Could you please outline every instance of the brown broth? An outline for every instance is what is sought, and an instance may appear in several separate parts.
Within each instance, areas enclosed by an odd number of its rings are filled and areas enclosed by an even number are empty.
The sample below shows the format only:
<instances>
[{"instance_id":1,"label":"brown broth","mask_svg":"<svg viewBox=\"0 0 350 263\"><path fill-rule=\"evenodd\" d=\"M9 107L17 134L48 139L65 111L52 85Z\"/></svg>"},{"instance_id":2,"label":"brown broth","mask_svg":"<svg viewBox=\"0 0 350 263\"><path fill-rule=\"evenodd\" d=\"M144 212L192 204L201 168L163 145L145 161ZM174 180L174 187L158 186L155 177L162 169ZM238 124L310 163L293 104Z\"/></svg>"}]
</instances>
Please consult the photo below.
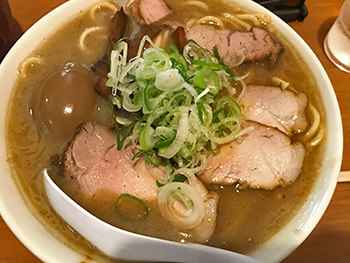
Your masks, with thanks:
<instances>
[{"instance_id":1,"label":"brown broth","mask_svg":"<svg viewBox=\"0 0 350 263\"><path fill-rule=\"evenodd\" d=\"M37 66L29 70L26 78L18 78L8 111L7 130L7 144L9 161L15 178L29 207L38 218L42 222L63 241L89 257L108 262L99 252L66 224L52 209L45 194L42 177L42 170L50 165L49 158L54 155L62 154L67 142L57 140L53 140L39 131L33 122L30 113L28 103L31 99L36 89L42 85L43 79L68 62L78 62L89 67L102 57L106 51L106 45L102 40L104 35L97 35L95 40L89 44L94 46L95 53L85 53L77 47L78 38L85 28L96 26L96 22L91 19L88 11L84 11L63 25L41 43L31 55L45 58L45 67ZM279 187L271 191L248 189L237 190L234 186L219 186L207 185L208 189L216 191L220 196L217 225L214 235L207 244L244 253L248 253L264 243L280 230L296 213L305 201L319 172L321 160L323 156L324 140L320 145L308 151L304 167L301 175L292 185L285 187ZM325 119L323 105L314 76L301 57L287 42L283 41L285 50L275 66L271 67L264 62L246 64L235 73L239 74L250 70L251 74L246 81L250 84L271 85L273 75L290 82L290 87L299 92L304 92L319 111L324 122ZM101 192L95 199L95 203L86 203L83 198L75 194L73 190L66 186L65 190L88 210L108 222L128 230L152 236L158 236L168 239L180 241L183 237L179 232L170 231L173 227L164 223L156 208L145 222L137 223L123 222L112 213L105 213L113 205L115 198L110 192ZM208 1L210 13L191 8L184 8L175 0L167 0L168 4L174 9L173 17L180 21L187 21L191 18L197 18L206 15L217 15L222 13L222 5L215 1ZM104 113L106 117L106 102L101 98L96 109L95 120ZM276 32L274 36L282 40L283 36ZM238 8L230 6L231 10L242 11ZM101 25L106 25L109 21L103 21ZM101 121L108 124L108 118ZM302 138L296 135L295 140ZM61 182L58 175L56 181ZM155 224L153 220L160 221Z\"/></svg>"}]
</instances>

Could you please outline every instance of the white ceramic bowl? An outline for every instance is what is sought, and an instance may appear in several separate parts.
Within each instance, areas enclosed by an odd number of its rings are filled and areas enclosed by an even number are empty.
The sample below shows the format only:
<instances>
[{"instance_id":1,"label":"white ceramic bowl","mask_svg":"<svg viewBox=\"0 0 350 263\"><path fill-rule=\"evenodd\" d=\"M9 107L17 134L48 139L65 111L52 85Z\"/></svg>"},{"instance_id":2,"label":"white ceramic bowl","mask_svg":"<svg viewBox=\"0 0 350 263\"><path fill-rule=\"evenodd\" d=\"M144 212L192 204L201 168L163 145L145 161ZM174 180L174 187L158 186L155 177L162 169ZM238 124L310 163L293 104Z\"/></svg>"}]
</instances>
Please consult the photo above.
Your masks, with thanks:
<instances>
[{"instance_id":1,"label":"white ceramic bowl","mask_svg":"<svg viewBox=\"0 0 350 263\"><path fill-rule=\"evenodd\" d=\"M2 217L20 241L38 257L45 262L59 263L64 262L80 262L84 260L84 256L78 253L52 236L45 228L31 213L26 206L19 191L13 181L7 161L5 137L5 121L7 105L16 76L18 66L22 60L28 56L44 37L54 30L60 24L95 2L97 0L71 0L48 14L27 31L15 45L2 62L0 69L1 96L0 113L0 211ZM294 218L277 234L265 244L254 251L251 255L266 262L277 262L282 260L301 244L314 228L319 221L326 209L335 190L342 157L342 126L339 108L333 89L325 71L315 55L307 45L287 24L270 12L250 0L234 0L250 9L255 11L268 13L273 19L276 26L299 51L315 75L319 85L325 106L327 118L328 138L321 173L305 204Z\"/></svg>"}]
</instances>

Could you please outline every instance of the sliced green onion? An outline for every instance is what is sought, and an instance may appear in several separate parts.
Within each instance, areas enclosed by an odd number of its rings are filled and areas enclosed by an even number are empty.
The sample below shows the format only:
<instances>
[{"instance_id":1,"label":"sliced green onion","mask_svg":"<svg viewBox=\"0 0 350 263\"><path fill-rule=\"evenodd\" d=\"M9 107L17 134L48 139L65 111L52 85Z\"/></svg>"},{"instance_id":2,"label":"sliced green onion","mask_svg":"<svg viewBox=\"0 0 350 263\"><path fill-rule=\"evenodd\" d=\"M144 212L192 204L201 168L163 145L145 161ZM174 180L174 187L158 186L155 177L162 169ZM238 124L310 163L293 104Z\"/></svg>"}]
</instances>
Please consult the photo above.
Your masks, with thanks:
<instances>
[{"instance_id":1,"label":"sliced green onion","mask_svg":"<svg viewBox=\"0 0 350 263\"><path fill-rule=\"evenodd\" d=\"M143 154L143 152L145 151L141 150L135 154L132 159L133 162L139 155Z\"/></svg>"},{"instance_id":2,"label":"sliced green onion","mask_svg":"<svg viewBox=\"0 0 350 263\"><path fill-rule=\"evenodd\" d=\"M185 141L189 129L188 112L188 108L184 107L179 107L180 113L179 128L178 130L175 138L171 145L165 150L159 153L160 156L170 159L171 158L179 151Z\"/></svg>"},{"instance_id":3,"label":"sliced green onion","mask_svg":"<svg viewBox=\"0 0 350 263\"><path fill-rule=\"evenodd\" d=\"M217 74L213 69L206 65L205 66L200 69L200 70L196 72L196 74L193 79L194 85L201 88L202 92L203 91L207 88L212 87L212 90L214 90L210 92L215 94L213 95L217 95L220 90L220 82L219 78Z\"/></svg>"},{"instance_id":4,"label":"sliced green onion","mask_svg":"<svg viewBox=\"0 0 350 263\"><path fill-rule=\"evenodd\" d=\"M187 179L187 177L185 175L181 174L176 174L174 177L173 182L180 182L182 183L186 181Z\"/></svg>"},{"instance_id":5,"label":"sliced green onion","mask_svg":"<svg viewBox=\"0 0 350 263\"><path fill-rule=\"evenodd\" d=\"M193 65L199 66L199 68L201 68L205 66L207 66L211 68L211 69L215 71L226 70L225 66L209 61L209 62L201 60L193 60Z\"/></svg>"},{"instance_id":6,"label":"sliced green onion","mask_svg":"<svg viewBox=\"0 0 350 263\"><path fill-rule=\"evenodd\" d=\"M172 129L165 127L161 126L156 128L156 134L160 139L157 143L156 141L155 147L158 149L166 148L170 146L174 140L176 136L176 131L175 131Z\"/></svg>"},{"instance_id":7,"label":"sliced green onion","mask_svg":"<svg viewBox=\"0 0 350 263\"><path fill-rule=\"evenodd\" d=\"M115 44L113 48L113 50L117 50L118 47L121 42L127 39L128 38L124 37L120 39L115 43Z\"/></svg>"},{"instance_id":8,"label":"sliced green onion","mask_svg":"<svg viewBox=\"0 0 350 263\"><path fill-rule=\"evenodd\" d=\"M205 207L204 202L197 190L193 187L187 184L183 183L176 182L172 182L161 187L159 192L158 203L160 210L163 216L168 219L171 223L183 229L188 229L193 228L202 222L205 214ZM169 198L176 192L180 193L186 200L185 208L181 209L181 203L176 199L169 203Z\"/></svg>"},{"instance_id":9,"label":"sliced green onion","mask_svg":"<svg viewBox=\"0 0 350 263\"><path fill-rule=\"evenodd\" d=\"M132 80L136 80L136 76L129 73L127 73L127 77Z\"/></svg>"},{"instance_id":10,"label":"sliced green onion","mask_svg":"<svg viewBox=\"0 0 350 263\"><path fill-rule=\"evenodd\" d=\"M156 184L158 187L162 187L166 184L161 183L157 180L156 179Z\"/></svg>"},{"instance_id":11,"label":"sliced green onion","mask_svg":"<svg viewBox=\"0 0 350 263\"><path fill-rule=\"evenodd\" d=\"M185 196L181 193L181 187L177 187L178 191L174 191L172 194L172 196L176 198L176 196L179 200L180 201L185 205L187 209L191 209L192 208L192 204L190 199Z\"/></svg>"},{"instance_id":12,"label":"sliced green onion","mask_svg":"<svg viewBox=\"0 0 350 263\"><path fill-rule=\"evenodd\" d=\"M122 97L120 97L117 95L110 95L108 98L108 102L110 107L114 112L114 109L115 111L114 106L118 106L116 107L121 108L122 102Z\"/></svg>"},{"instance_id":13,"label":"sliced green onion","mask_svg":"<svg viewBox=\"0 0 350 263\"><path fill-rule=\"evenodd\" d=\"M151 111L153 107L152 106L150 101L152 90L154 84L153 83L149 83L144 89L144 94L143 99L144 97L144 104L149 112L150 111Z\"/></svg>"},{"instance_id":14,"label":"sliced green onion","mask_svg":"<svg viewBox=\"0 0 350 263\"><path fill-rule=\"evenodd\" d=\"M156 143L159 139L157 139L155 135L155 131L150 125L146 125L141 131L140 138L140 144L141 148L145 151L149 150L155 147Z\"/></svg>"},{"instance_id":15,"label":"sliced green onion","mask_svg":"<svg viewBox=\"0 0 350 263\"><path fill-rule=\"evenodd\" d=\"M131 131L131 129L135 126L136 122L132 122L127 128L123 137L121 139L120 136L120 131L119 126L116 122L115 124L115 128L117 141L117 149L120 150L122 149L123 145L123 144L125 140L129 135Z\"/></svg>"},{"instance_id":16,"label":"sliced green onion","mask_svg":"<svg viewBox=\"0 0 350 263\"><path fill-rule=\"evenodd\" d=\"M216 143L221 144L227 143L235 139L239 133L240 129L240 120L235 117L228 117L213 125L212 126L211 131L209 135L209 137L211 141ZM224 131L227 130L228 132Z\"/></svg>"},{"instance_id":17,"label":"sliced green onion","mask_svg":"<svg viewBox=\"0 0 350 263\"><path fill-rule=\"evenodd\" d=\"M172 41L170 41L169 48L170 52L172 53L179 54L180 52L178 48L174 42Z\"/></svg>"},{"instance_id":18,"label":"sliced green onion","mask_svg":"<svg viewBox=\"0 0 350 263\"><path fill-rule=\"evenodd\" d=\"M242 119L241 110L238 104L234 99L227 97L223 97L219 99L216 106L216 114L219 119L222 120L228 117L234 116L238 118L238 119Z\"/></svg>"},{"instance_id":19,"label":"sliced green onion","mask_svg":"<svg viewBox=\"0 0 350 263\"><path fill-rule=\"evenodd\" d=\"M146 159L151 165L156 166L160 165L162 161L162 157L161 159L156 153L152 151L149 153L145 151L143 151L143 153L146 158Z\"/></svg>"},{"instance_id":20,"label":"sliced green onion","mask_svg":"<svg viewBox=\"0 0 350 263\"><path fill-rule=\"evenodd\" d=\"M156 75L155 83L155 87L160 90L165 91L169 90L181 84L182 79L181 75L177 72L179 71L175 69L168 69L168 70L160 72Z\"/></svg>"},{"instance_id":21,"label":"sliced green onion","mask_svg":"<svg viewBox=\"0 0 350 263\"><path fill-rule=\"evenodd\" d=\"M235 75L232 72L223 62L220 57L217 46L214 46L213 49L213 53L214 55L217 59L219 63L223 66L224 66L226 72L231 78L233 80L235 79Z\"/></svg>"},{"instance_id":22,"label":"sliced green onion","mask_svg":"<svg viewBox=\"0 0 350 263\"><path fill-rule=\"evenodd\" d=\"M132 195L126 193L122 193L117 199L114 204L114 210L115 208L122 217L132 220L137 220L144 219L148 216L149 212L149 208L148 207L144 201Z\"/></svg>"}]
</instances>

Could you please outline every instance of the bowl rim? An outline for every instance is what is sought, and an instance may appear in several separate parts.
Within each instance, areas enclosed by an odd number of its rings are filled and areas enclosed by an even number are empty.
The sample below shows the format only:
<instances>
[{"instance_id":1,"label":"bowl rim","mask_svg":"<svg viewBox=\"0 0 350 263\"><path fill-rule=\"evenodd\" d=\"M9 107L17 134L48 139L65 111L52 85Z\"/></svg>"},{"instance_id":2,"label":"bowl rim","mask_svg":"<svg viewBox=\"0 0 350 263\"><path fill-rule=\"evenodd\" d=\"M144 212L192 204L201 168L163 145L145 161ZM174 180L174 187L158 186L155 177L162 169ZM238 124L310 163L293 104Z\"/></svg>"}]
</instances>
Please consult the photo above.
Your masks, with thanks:
<instances>
[{"instance_id":1,"label":"bowl rim","mask_svg":"<svg viewBox=\"0 0 350 263\"><path fill-rule=\"evenodd\" d=\"M286 257L303 242L315 227L323 215L334 193L341 164L343 148L343 140L342 125L339 107L332 85L324 69L314 53L306 43L292 28L271 12L254 2L247 0L224 0L228 2L235 2L253 11L266 13L271 17L278 30L283 33L291 44L299 47L298 50L315 75L326 107L328 132L328 139L321 174L328 174L332 176L323 176L322 180L318 179L315 184L306 203L296 216L278 233L263 245L249 254L254 257L267 262L279 262ZM0 161L7 164L1 168L0 187L0 213L6 223L19 240L35 255L45 262L63 262L70 258L75 261L83 260L84 256L66 245L53 236L28 209L15 183L12 178L10 168L6 160L7 159L5 135L5 123L7 112L7 104L0 106L0 150ZM12 86L16 77L17 65L36 48L42 38L56 30L58 26L99 0L71 0L54 9L35 24L21 37L9 52L0 65L0 79L5 79L2 83L2 95L7 102L11 94ZM45 242L37 241L33 243L33 237L37 238L38 234L46 238ZM12 195L16 193L11 200L6 199L7 195ZM13 204L17 204L19 208L12 210ZM48 24L55 24L52 28L47 27ZM309 209L312 205L316 209ZM288 242L281 242L281 240L288 240ZM34 34L38 38L32 38Z\"/></svg>"}]
</instances>

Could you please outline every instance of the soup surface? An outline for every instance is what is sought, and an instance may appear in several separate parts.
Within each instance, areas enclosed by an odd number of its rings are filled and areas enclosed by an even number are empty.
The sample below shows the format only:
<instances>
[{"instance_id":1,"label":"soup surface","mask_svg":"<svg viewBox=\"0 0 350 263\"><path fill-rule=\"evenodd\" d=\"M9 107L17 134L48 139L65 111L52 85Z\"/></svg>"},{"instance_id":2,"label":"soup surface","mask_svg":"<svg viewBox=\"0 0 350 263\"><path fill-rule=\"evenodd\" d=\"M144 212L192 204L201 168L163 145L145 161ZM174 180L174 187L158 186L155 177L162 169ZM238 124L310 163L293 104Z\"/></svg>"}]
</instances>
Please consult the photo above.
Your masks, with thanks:
<instances>
[{"instance_id":1,"label":"soup surface","mask_svg":"<svg viewBox=\"0 0 350 263\"><path fill-rule=\"evenodd\" d=\"M109 261L63 221L52 209L46 196L42 176L42 169L50 167L55 180L70 196L92 213L109 223L133 232L184 242L192 241L164 221L159 212L150 213L146 220L139 221L126 221L111 211L116 199L108 192L102 192L94 198L94 202L89 202L78 194L74 186L66 184L61 175L60 160L75 130L70 131L68 140L65 136L55 138L42 132L43 127L38 127L33 120L33 103L37 105L35 94L55 73L76 65L89 68L106 54L108 44L106 40L110 18L114 11L109 8L98 8L94 11L85 10L58 28L41 43L30 55L30 63L21 65L9 108L7 124L8 157L14 175L28 205L37 217L60 238L91 258ZM322 141L315 146L310 146L306 140L303 133L292 137L293 141L300 140L306 145L307 152L302 172L296 181L290 185L269 190L242 188L237 185L228 186L214 185L205 185L208 189L217 192L220 197L215 234L207 241L208 245L219 247L243 253L249 253L261 245L282 229L304 203L318 174L324 146L325 134ZM284 45L284 51L272 67L267 60L245 63L233 70L235 74L242 75L249 71L249 75L245 80L247 84L273 85L272 77L277 77L289 83L289 87L295 91L305 93L309 101L318 111L323 122L325 118L323 106L313 74L298 53L285 39L282 33L276 31L272 24L267 24L272 36ZM184 23L207 16L220 16L228 10L240 14L248 12L232 3L207 0L206 4L209 8L193 8L184 1L180 3L175 0L166 0L173 11L171 19ZM102 97L91 95L92 106L87 112L87 119L95 120L108 127L111 113L108 103ZM81 34L89 28L95 28L93 34L87 34L83 49L79 42ZM79 97L82 91L77 90L69 95ZM308 112L309 121L312 126L312 114ZM326 130L324 121L322 130Z\"/></svg>"}]
</instances>

